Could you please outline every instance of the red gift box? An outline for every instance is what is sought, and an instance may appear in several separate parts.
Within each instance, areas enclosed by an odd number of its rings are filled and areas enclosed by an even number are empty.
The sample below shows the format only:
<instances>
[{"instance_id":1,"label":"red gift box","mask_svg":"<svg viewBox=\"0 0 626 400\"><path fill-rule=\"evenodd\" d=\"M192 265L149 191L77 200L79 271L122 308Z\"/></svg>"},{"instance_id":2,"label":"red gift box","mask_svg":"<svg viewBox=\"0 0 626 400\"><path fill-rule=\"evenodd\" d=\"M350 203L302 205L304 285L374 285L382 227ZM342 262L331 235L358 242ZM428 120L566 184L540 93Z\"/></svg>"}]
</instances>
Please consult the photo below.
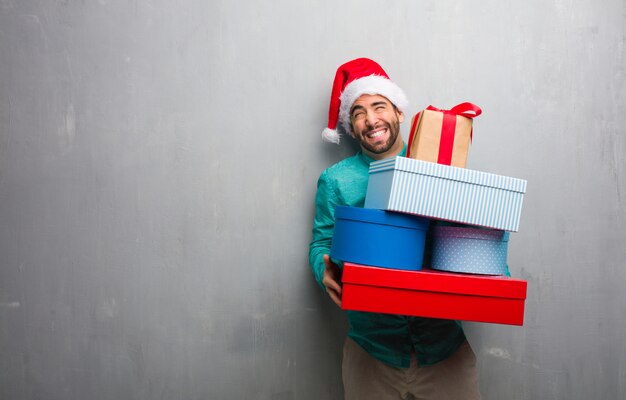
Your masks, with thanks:
<instances>
[{"instance_id":1,"label":"red gift box","mask_svg":"<svg viewBox=\"0 0 626 400\"><path fill-rule=\"evenodd\" d=\"M488 276L453 273L430 270L410 271L381 268L345 263L343 273L342 309L349 310L470 321L517 325L523 325L524 308L527 286L527 281L501 276Z\"/></svg>"}]
</instances>

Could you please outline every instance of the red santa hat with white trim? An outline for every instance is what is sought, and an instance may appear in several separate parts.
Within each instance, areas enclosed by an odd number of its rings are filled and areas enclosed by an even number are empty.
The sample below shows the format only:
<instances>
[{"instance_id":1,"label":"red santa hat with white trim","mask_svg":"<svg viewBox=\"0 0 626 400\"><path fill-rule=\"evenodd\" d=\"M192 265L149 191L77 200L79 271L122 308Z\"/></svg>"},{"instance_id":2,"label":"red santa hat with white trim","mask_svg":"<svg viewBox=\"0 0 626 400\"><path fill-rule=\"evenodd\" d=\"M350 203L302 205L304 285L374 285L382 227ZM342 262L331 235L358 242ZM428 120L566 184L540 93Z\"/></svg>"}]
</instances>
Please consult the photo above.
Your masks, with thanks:
<instances>
[{"instance_id":1,"label":"red santa hat with white trim","mask_svg":"<svg viewBox=\"0 0 626 400\"><path fill-rule=\"evenodd\" d=\"M337 69L331 94L328 121L328 126L322 131L322 136L325 141L340 144L340 135L338 131L339 126L346 132L353 136L350 119L350 110L354 102L363 94L384 96L404 114L408 106L408 101L404 93L389 77L379 64L369 58L358 58L342 65Z\"/></svg>"}]
</instances>

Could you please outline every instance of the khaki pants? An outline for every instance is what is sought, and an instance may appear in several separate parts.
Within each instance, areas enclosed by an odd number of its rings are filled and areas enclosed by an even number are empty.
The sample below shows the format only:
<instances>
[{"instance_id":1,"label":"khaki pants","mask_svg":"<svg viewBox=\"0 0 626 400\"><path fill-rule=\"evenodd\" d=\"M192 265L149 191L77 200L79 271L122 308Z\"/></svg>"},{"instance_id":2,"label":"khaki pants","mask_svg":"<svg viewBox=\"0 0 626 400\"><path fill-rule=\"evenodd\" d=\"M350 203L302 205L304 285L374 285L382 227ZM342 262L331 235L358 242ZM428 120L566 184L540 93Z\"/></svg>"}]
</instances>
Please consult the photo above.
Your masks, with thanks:
<instances>
[{"instance_id":1,"label":"khaki pants","mask_svg":"<svg viewBox=\"0 0 626 400\"><path fill-rule=\"evenodd\" d=\"M342 370L345 395L345 400L397 400L401 399L432 400L472 400L481 398L479 389L475 355L467 341L463 343L457 351L447 359L431 366L418 367L415 355L412 356L410 368L406 369L393 367L379 361L368 354L349 337L344 344Z\"/></svg>"}]
</instances>

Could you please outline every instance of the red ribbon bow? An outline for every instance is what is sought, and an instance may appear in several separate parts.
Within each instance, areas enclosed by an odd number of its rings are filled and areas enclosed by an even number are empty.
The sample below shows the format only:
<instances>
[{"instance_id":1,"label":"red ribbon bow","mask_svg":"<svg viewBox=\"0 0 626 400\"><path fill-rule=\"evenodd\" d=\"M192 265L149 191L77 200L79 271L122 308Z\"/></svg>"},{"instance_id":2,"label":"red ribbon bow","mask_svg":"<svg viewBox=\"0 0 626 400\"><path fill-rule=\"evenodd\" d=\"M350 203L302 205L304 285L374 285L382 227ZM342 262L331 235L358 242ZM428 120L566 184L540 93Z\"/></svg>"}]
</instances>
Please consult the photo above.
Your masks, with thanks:
<instances>
[{"instance_id":1,"label":"red ribbon bow","mask_svg":"<svg viewBox=\"0 0 626 400\"><path fill-rule=\"evenodd\" d=\"M427 107L427 110L430 110L442 112L446 114L460 115L472 119L479 116L482 112L481 108L473 104L468 102L458 104L449 110L444 110L436 108L431 105Z\"/></svg>"}]
</instances>

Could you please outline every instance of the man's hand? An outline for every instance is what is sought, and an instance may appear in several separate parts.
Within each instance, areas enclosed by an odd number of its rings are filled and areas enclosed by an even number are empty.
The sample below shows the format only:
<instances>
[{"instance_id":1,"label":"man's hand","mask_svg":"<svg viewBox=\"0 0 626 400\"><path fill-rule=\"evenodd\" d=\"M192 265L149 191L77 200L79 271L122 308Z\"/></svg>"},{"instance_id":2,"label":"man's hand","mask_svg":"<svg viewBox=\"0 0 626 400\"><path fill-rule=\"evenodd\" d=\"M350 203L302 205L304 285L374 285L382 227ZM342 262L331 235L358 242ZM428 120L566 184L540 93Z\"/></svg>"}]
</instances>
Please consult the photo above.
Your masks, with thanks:
<instances>
[{"instance_id":1,"label":"man's hand","mask_svg":"<svg viewBox=\"0 0 626 400\"><path fill-rule=\"evenodd\" d=\"M333 301L341 308L341 304L342 288L340 279L341 273L339 267L331 261L329 255L325 254L323 258L325 265L322 282L325 287L328 294Z\"/></svg>"}]
</instances>

